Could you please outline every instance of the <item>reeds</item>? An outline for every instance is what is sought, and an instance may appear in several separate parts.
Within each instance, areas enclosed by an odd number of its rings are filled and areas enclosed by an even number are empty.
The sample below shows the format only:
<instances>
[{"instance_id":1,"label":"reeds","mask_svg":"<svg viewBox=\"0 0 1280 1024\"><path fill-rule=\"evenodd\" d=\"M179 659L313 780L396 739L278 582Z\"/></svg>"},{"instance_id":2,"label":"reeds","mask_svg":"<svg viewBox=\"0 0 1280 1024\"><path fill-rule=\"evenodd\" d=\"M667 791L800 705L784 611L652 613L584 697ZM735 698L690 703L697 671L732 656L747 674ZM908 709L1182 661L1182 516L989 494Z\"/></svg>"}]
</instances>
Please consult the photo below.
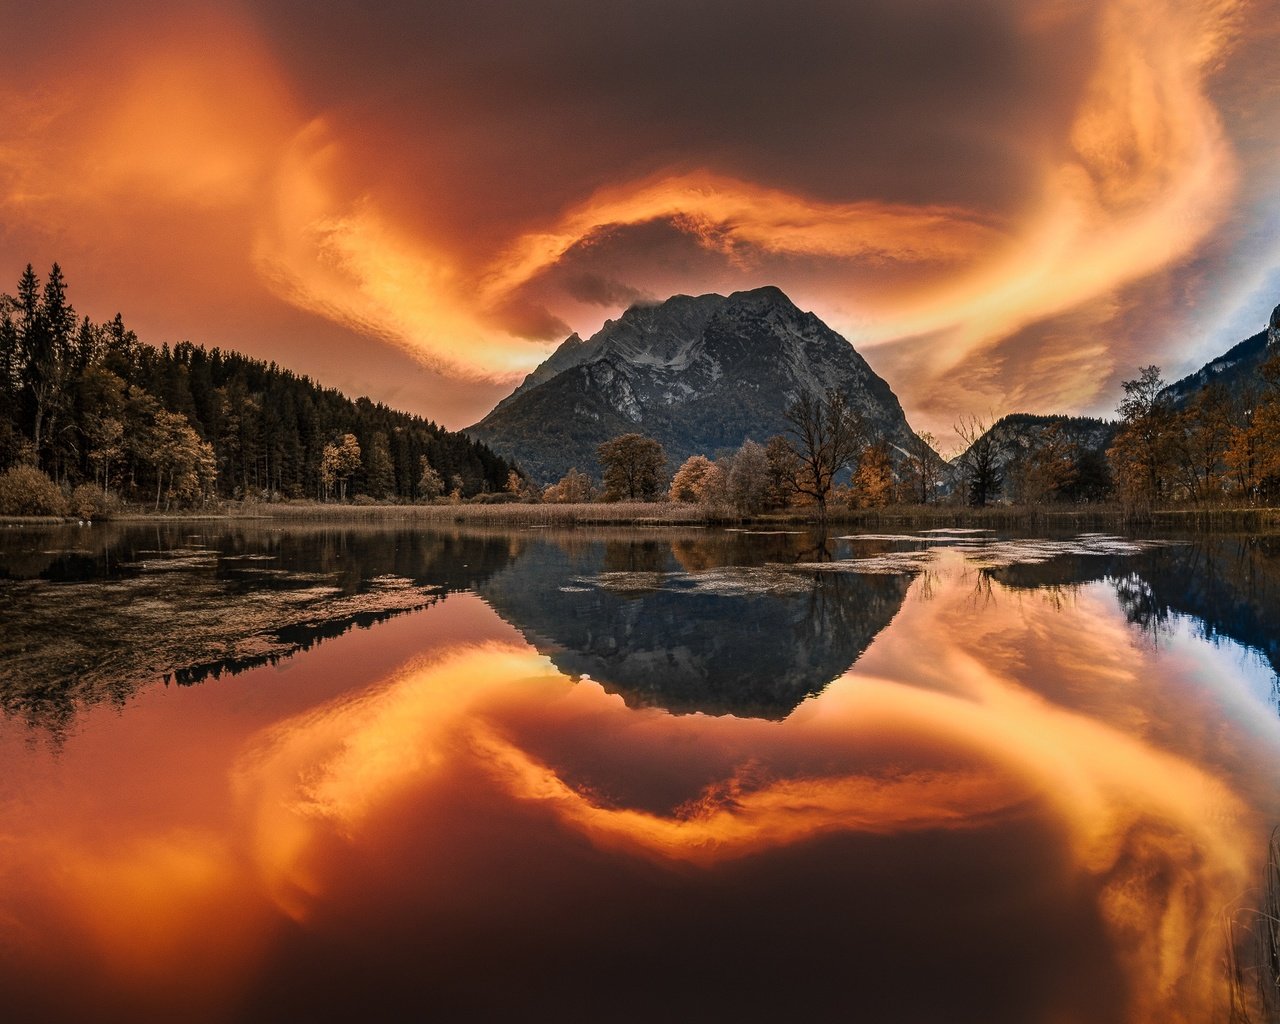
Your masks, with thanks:
<instances>
[{"instance_id":1,"label":"reeds","mask_svg":"<svg viewBox=\"0 0 1280 1024\"><path fill-rule=\"evenodd\" d=\"M1239 909L1227 919L1227 968L1230 1004L1228 1020L1232 1024L1272 1024L1280 1020L1280 825L1270 835L1265 867L1256 907Z\"/></svg>"},{"instance_id":2,"label":"reeds","mask_svg":"<svg viewBox=\"0 0 1280 1024\"><path fill-rule=\"evenodd\" d=\"M434 525L457 524L536 526L611 525L619 526L773 524L822 525L814 508L802 508L751 516L738 516L721 508L669 502L635 502L558 504L525 502L355 505L310 502L242 503L226 502L220 508L162 515L129 509L113 517L125 521L140 519L260 519L325 522L408 522ZM825 525L876 529L959 527L1122 530L1134 525L1118 505L1044 506L991 505L980 509L956 504L890 506L870 509L828 508ZM1205 531L1256 531L1280 528L1280 508L1198 508L1159 510L1142 526L1147 529Z\"/></svg>"},{"instance_id":3,"label":"reeds","mask_svg":"<svg viewBox=\"0 0 1280 1024\"><path fill-rule=\"evenodd\" d=\"M366 522L402 522L435 525L470 525L562 526L622 524L639 526L704 524L710 520L698 506L673 503L619 502L613 503L551 504L502 503L496 504L383 505L369 506L313 504L272 504L245 507L239 514L287 521Z\"/></svg>"}]
</instances>

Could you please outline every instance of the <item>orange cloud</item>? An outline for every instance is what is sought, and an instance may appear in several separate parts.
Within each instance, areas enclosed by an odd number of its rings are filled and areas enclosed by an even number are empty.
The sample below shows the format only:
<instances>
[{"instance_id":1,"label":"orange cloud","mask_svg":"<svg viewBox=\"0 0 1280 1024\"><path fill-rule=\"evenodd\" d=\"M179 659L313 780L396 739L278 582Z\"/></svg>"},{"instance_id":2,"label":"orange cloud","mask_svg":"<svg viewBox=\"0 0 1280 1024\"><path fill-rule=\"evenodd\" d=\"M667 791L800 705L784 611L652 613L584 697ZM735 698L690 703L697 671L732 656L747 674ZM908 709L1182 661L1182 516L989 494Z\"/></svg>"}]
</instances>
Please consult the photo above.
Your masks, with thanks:
<instances>
[{"instance_id":1,"label":"orange cloud","mask_svg":"<svg viewBox=\"0 0 1280 1024\"><path fill-rule=\"evenodd\" d=\"M561 325L589 332L599 324L599 310L540 279L571 251L610 229L666 222L712 261L693 268L680 290L778 282L862 346L894 346L927 337L928 355L901 363L912 379L895 381L909 408L960 370L984 383L977 399L999 410L1006 404L1087 406L1106 384L1113 357L1106 315L1095 318L1086 346L1026 339L1045 353L1029 383L982 362L1001 340L1075 310L1103 310L1119 290L1190 258L1231 207L1238 177L1237 157L1208 89L1239 35L1246 0L1108 0L1096 10L1093 65L1064 125L1051 120L1036 138L1008 140L1008 151L1038 176L1017 209L990 210L952 203L887 201L873 192L818 199L798 187L754 182L719 151L686 154L664 171L603 167L549 211L539 195L523 203L501 196L504 211L469 237L455 225L434 227L432 215L460 199L486 217L484 198L436 167L425 143L394 180L422 179L431 199L388 198L355 115L304 102L284 63L249 16L221 8L149 17L145 45L117 29L78 43L76 76L0 85L0 209L14 238L33 232L52 243L74 231L98 235L114 250L148 254L156 268L205 266L208 278L177 284L188 295L226 291L226 303L279 301L395 346L428 366L468 381L514 380L545 356L549 347L519 336L547 337ZM607 267L596 268L616 294L647 294L672 287L662 254L638 251L618 281ZM1045 45L1074 17L1065 5L1047 0L1015 19L1026 45ZM115 46L128 58L111 64L94 56ZM947 169L939 155L937 195L944 195ZM119 306L147 301L121 295Z\"/></svg>"},{"instance_id":2,"label":"orange cloud","mask_svg":"<svg viewBox=\"0 0 1280 1024\"><path fill-rule=\"evenodd\" d=\"M455 255L395 226L367 194L344 195L340 182L342 146L331 137L323 120L315 120L297 133L275 173L270 212L255 236L254 255L258 268L278 294L297 306L405 348L428 365L472 379L508 378L532 367L545 351L483 324L474 284L463 271Z\"/></svg>"}]
</instances>

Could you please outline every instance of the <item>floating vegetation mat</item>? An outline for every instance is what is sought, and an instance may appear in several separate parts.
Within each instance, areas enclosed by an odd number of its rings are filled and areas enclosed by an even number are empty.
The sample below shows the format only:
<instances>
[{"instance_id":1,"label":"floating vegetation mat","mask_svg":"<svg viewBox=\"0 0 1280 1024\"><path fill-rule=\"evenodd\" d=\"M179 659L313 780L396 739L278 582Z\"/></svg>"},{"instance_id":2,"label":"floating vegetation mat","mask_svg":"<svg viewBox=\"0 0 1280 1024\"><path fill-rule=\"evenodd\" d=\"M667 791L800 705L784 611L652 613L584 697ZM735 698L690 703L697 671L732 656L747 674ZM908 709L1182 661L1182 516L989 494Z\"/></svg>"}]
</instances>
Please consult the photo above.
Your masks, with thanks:
<instances>
[{"instance_id":1,"label":"floating vegetation mat","mask_svg":"<svg viewBox=\"0 0 1280 1024\"><path fill-rule=\"evenodd\" d=\"M366 580L357 591L342 588L333 575L260 567L232 563L227 579L215 575L216 552L184 549L149 555L128 565L131 573L111 580L54 584L42 579L0 581L7 625L0 634L0 710L56 731L70 723L77 707L109 701L121 703L139 687L162 678L184 684L272 662L346 630L434 603L440 591L397 576L383 575Z\"/></svg>"}]
</instances>

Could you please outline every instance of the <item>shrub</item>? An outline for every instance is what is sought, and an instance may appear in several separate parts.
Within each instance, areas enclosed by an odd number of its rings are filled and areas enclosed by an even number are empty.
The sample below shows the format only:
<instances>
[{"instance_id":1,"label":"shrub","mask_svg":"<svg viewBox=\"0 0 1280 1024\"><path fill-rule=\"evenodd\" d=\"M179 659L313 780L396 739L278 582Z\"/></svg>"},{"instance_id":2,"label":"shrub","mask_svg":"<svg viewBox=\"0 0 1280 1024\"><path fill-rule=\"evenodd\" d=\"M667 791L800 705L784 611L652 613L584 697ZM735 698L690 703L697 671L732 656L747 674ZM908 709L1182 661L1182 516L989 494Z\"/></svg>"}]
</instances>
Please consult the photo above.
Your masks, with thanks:
<instances>
[{"instance_id":1,"label":"shrub","mask_svg":"<svg viewBox=\"0 0 1280 1024\"><path fill-rule=\"evenodd\" d=\"M67 500L54 482L44 473L32 466L17 466L0 475L0 515L31 515L64 516L68 513Z\"/></svg>"},{"instance_id":2,"label":"shrub","mask_svg":"<svg viewBox=\"0 0 1280 1024\"><path fill-rule=\"evenodd\" d=\"M512 492L489 492L476 495L468 499L467 503L484 505L507 504L520 501L520 495Z\"/></svg>"},{"instance_id":3,"label":"shrub","mask_svg":"<svg viewBox=\"0 0 1280 1024\"><path fill-rule=\"evenodd\" d=\"M96 486L89 484L81 484L73 490L70 499L70 512L83 519L106 520L118 509L116 499Z\"/></svg>"},{"instance_id":4,"label":"shrub","mask_svg":"<svg viewBox=\"0 0 1280 1024\"><path fill-rule=\"evenodd\" d=\"M379 503L371 496L363 493L358 493L352 499L352 504L356 506L365 507L375 505Z\"/></svg>"}]
</instances>

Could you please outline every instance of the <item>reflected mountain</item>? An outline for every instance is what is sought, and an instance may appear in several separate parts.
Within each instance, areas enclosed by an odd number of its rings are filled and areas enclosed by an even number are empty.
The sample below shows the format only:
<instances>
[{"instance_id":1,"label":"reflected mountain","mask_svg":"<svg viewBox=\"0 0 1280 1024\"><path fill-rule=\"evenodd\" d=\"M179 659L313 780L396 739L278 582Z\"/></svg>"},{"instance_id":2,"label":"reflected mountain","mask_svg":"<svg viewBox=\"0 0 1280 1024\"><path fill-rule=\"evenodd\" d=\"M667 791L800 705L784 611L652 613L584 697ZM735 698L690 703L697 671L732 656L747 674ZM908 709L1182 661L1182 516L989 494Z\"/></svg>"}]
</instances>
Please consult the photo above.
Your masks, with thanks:
<instances>
[{"instance_id":1,"label":"reflected mountain","mask_svg":"<svg viewBox=\"0 0 1280 1024\"><path fill-rule=\"evenodd\" d=\"M1258 652L1280 676L1280 535L1225 535L1211 534L1126 556L1076 556L1057 558L1039 565L1016 565L988 571L995 580L1009 587L1044 588L1109 580L1113 583L1128 620L1146 632L1156 632L1177 614L1197 619L1207 639L1225 637Z\"/></svg>"},{"instance_id":2,"label":"reflected mountain","mask_svg":"<svg viewBox=\"0 0 1280 1024\"><path fill-rule=\"evenodd\" d=\"M830 558L830 544L807 535L761 535L703 532L696 536L647 541L562 538L528 547L521 556L480 584L477 592L565 674L592 679L633 706L657 706L676 712L781 719L850 668L901 607L913 577L905 575L860 575L785 568L786 564Z\"/></svg>"},{"instance_id":3,"label":"reflected mountain","mask_svg":"<svg viewBox=\"0 0 1280 1024\"><path fill-rule=\"evenodd\" d=\"M427 532L400 527L268 526L216 523L167 523L144 526L123 524L0 532L0 595L6 627L0 632L0 710L57 735L66 730L79 707L105 702L122 704L139 688L161 678L188 685L277 662L326 639L434 604L455 591L470 590L517 555L520 545L509 537Z\"/></svg>"}]
</instances>

